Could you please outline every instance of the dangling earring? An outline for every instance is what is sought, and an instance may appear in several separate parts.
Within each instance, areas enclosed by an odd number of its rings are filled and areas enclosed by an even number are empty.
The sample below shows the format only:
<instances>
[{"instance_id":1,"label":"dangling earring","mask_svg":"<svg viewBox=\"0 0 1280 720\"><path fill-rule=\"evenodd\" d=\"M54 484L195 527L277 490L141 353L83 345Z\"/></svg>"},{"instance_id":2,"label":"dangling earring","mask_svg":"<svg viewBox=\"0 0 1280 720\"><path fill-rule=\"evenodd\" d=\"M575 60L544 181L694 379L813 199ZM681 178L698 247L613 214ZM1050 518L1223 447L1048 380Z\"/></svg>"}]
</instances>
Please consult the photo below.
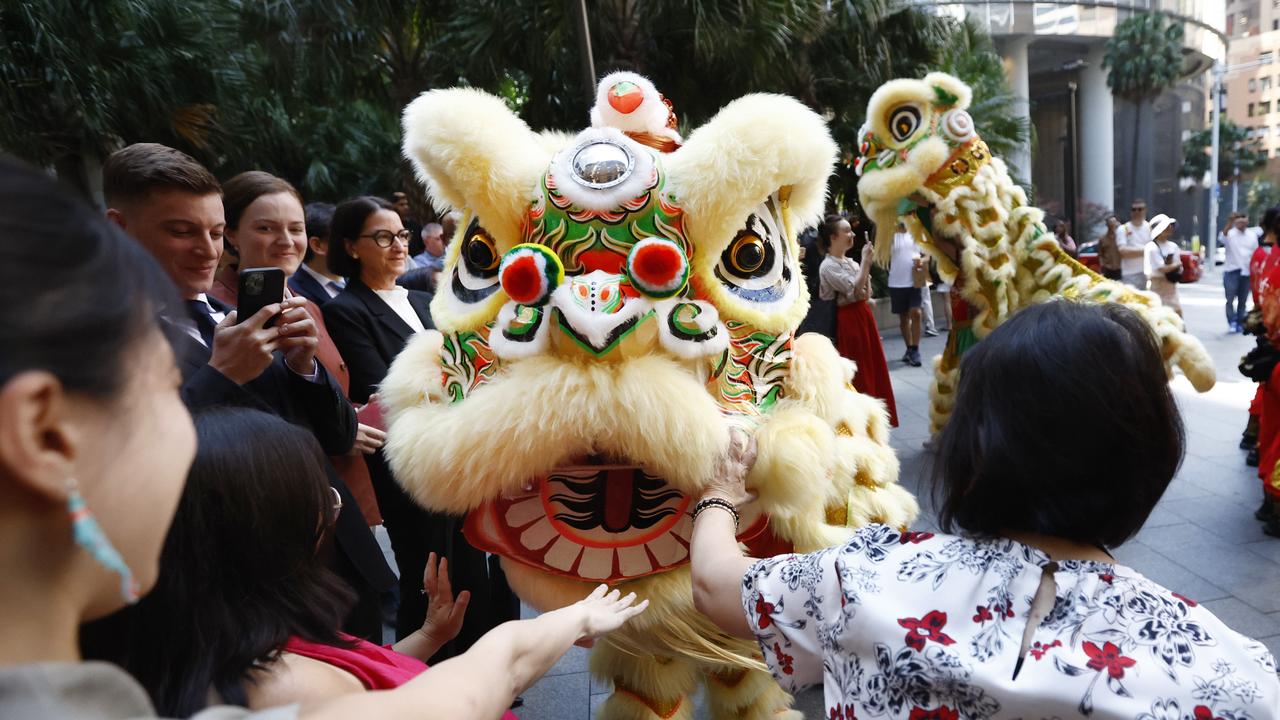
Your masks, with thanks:
<instances>
[{"instance_id":1,"label":"dangling earring","mask_svg":"<svg viewBox=\"0 0 1280 720\"><path fill-rule=\"evenodd\" d=\"M73 540L91 555L95 561L107 569L118 574L121 579L121 594L126 603L133 604L139 600L139 592L131 571L120 554L109 540L88 508L78 489L78 483L73 479L68 479L67 484L68 497L67 502L69 516L72 522Z\"/></svg>"}]
</instances>

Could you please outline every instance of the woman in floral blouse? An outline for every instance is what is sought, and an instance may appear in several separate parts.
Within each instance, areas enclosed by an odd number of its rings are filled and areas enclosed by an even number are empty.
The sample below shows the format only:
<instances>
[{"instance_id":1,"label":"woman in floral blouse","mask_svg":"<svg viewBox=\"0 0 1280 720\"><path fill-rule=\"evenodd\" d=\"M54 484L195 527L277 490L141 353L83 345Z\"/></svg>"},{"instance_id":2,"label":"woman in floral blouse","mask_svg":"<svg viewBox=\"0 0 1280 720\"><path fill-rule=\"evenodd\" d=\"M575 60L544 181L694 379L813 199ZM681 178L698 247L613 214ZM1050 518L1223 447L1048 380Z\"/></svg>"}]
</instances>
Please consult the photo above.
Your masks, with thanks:
<instances>
[{"instance_id":1,"label":"woman in floral blouse","mask_svg":"<svg viewBox=\"0 0 1280 720\"><path fill-rule=\"evenodd\" d=\"M1280 688L1275 661L1264 646L1231 630L1204 607L1115 562L1105 548L1118 546L1140 528L1179 468L1184 448L1184 427L1169 390L1157 342L1140 318L1122 306L1053 302L1023 310L965 355L954 413L940 437L934 485L945 535L874 525L858 529L846 544L819 551L757 560L743 557L735 540L731 506L750 499L745 483L755 449L737 437L721 472L695 510L692 564L695 603L725 631L759 640L765 663L787 691L823 682L828 719L964 720L982 718L1132 718L1142 720L1270 719L1280 717ZM1083 456L1061 440L1087 421L1103 445Z\"/></svg>"}]
</instances>

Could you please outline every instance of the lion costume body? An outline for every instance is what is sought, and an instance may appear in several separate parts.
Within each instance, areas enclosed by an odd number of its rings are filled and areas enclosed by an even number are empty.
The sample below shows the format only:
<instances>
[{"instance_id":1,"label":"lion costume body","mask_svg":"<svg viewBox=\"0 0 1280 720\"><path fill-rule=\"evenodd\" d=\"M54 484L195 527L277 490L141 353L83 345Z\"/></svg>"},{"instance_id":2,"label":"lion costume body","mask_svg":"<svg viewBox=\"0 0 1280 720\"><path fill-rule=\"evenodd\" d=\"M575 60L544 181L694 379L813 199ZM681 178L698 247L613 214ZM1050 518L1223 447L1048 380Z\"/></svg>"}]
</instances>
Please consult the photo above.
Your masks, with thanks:
<instances>
[{"instance_id":1,"label":"lion costume body","mask_svg":"<svg viewBox=\"0 0 1280 720\"><path fill-rule=\"evenodd\" d=\"M437 330L419 334L396 360L381 390L390 428L387 451L395 476L420 503L434 510L468 514L465 527L472 544L501 556L510 582L522 599L543 611L577 601L602 581L651 600L649 609L594 649L590 669L615 684L602 718L691 718L690 695L703 680L716 718L760 718L787 715L791 700L764 671L754 644L724 635L693 608L688 565L692 502L711 477L734 424L750 428L758 440L758 459L747 481L759 498L744 510L740 539L758 554L813 550L843 541L852 528L873 521L904 527L917 512L914 497L899 487L883 404L851 388L852 366L821 336L792 337L809 304L797 259L796 231L819 218L836 149L821 118L791 98L757 94L734 101L685 141L676 131L673 110L646 79L620 72L601 81L590 128L574 136L533 132L497 98L468 88L427 92L404 111L405 147L435 203L464 211L431 307Z\"/></svg>"}]
</instances>

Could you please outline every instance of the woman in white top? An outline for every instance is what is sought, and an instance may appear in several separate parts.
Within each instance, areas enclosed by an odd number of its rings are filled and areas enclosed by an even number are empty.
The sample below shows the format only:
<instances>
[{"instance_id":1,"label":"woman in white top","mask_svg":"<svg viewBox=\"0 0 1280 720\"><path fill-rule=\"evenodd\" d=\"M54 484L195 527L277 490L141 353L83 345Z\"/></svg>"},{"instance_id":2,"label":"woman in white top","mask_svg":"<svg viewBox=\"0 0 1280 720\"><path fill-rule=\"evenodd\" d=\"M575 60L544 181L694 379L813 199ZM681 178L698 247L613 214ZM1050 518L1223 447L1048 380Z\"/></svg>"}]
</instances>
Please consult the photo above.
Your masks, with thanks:
<instances>
[{"instance_id":1,"label":"woman in white top","mask_svg":"<svg viewBox=\"0 0 1280 720\"><path fill-rule=\"evenodd\" d=\"M934 477L943 534L876 525L859 528L843 546L758 560L744 557L734 537L734 506L750 499L745 485L755 449L736 439L723 467L695 508L691 553L695 605L727 632L759 640L764 661L787 691L823 682L828 719L957 720L1072 717L1152 719L1219 718L1275 719L1280 715L1280 686L1275 661L1264 645L1233 632L1203 606L1115 562L1106 549L1120 545L1141 527L1179 468L1185 444L1184 427L1168 385L1158 341L1137 314L1120 305L1057 301L1025 308L966 353L952 417L939 437ZM1083 454L1063 439L1082 423L1097 425L1102 446Z\"/></svg>"},{"instance_id":2,"label":"woman in white top","mask_svg":"<svg viewBox=\"0 0 1280 720\"><path fill-rule=\"evenodd\" d=\"M858 391L884 400L891 426L898 427L895 401L883 347L874 317L867 303L871 295L870 270L874 245L869 241L862 247L861 264L846 256L853 244L854 238L850 223L838 214L825 217L818 229L817 249L825 254L819 269L819 295L822 300L835 300L837 305L836 326L836 347L841 355L856 364L853 385Z\"/></svg>"},{"instance_id":3,"label":"woman in white top","mask_svg":"<svg viewBox=\"0 0 1280 720\"><path fill-rule=\"evenodd\" d=\"M1176 282L1169 279L1166 273L1182 271L1179 246L1170 239L1176 226L1176 220L1164 214L1160 214L1151 219L1151 229L1152 239L1144 248L1144 267L1148 282L1148 290L1157 294L1164 305L1173 308L1181 317L1182 313Z\"/></svg>"}]
</instances>

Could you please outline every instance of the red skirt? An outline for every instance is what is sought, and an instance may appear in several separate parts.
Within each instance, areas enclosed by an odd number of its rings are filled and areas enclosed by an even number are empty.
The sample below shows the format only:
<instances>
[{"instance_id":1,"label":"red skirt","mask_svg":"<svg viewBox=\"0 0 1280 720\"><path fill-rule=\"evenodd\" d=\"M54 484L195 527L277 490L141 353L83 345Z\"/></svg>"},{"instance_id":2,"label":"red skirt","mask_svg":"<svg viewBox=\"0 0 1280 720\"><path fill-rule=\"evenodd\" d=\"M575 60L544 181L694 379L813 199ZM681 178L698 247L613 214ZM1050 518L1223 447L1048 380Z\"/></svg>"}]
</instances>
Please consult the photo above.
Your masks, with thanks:
<instances>
[{"instance_id":1,"label":"red skirt","mask_svg":"<svg viewBox=\"0 0 1280 720\"><path fill-rule=\"evenodd\" d=\"M855 362L857 367L853 381L854 387L860 392L883 400L887 406L891 427L898 427L895 401L885 355L873 314L867 302L860 301L838 307L836 322L836 348L842 356Z\"/></svg>"}]
</instances>

